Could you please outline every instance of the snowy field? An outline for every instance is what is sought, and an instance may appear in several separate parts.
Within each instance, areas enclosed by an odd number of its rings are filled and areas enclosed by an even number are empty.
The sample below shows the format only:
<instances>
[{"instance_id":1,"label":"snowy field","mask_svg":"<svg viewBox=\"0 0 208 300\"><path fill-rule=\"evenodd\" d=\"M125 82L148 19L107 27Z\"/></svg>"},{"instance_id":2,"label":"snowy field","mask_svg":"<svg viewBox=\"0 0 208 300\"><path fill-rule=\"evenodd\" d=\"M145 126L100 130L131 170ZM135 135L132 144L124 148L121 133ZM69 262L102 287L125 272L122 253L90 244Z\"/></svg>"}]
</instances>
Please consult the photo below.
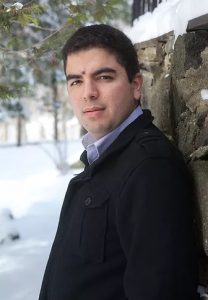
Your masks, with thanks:
<instances>
[{"instance_id":1,"label":"snowy field","mask_svg":"<svg viewBox=\"0 0 208 300\"><path fill-rule=\"evenodd\" d=\"M57 171L52 160L40 146L35 145L33 146L24 146L19 148L13 147L0 147L0 212L4 208L9 208L14 216L14 220L10 220L8 225L0 215L0 239L6 230L11 230L19 232L21 239L13 241L6 241L0 245L0 300L37 300L44 270L56 229L61 206L68 183L73 174L81 170L71 170L64 176ZM74 142L68 144L68 155L70 163L76 161L83 150L80 141ZM45 145L50 152L55 155L55 148L51 145Z\"/></svg>"}]
</instances>

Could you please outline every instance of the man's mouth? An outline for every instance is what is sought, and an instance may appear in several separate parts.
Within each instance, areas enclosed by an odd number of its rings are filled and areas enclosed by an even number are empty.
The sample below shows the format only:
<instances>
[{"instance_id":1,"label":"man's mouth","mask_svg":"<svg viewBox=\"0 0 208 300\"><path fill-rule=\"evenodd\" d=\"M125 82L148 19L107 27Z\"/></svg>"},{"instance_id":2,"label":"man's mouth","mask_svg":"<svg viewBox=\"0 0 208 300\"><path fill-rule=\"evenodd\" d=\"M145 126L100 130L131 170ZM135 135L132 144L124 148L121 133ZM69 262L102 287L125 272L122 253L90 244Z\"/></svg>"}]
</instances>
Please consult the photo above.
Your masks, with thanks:
<instances>
[{"instance_id":1,"label":"man's mouth","mask_svg":"<svg viewBox=\"0 0 208 300\"><path fill-rule=\"evenodd\" d=\"M102 107L91 107L89 108L84 109L84 111L82 112L86 113L90 113L102 111L105 109Z\"/></svg>"}]
</instances>

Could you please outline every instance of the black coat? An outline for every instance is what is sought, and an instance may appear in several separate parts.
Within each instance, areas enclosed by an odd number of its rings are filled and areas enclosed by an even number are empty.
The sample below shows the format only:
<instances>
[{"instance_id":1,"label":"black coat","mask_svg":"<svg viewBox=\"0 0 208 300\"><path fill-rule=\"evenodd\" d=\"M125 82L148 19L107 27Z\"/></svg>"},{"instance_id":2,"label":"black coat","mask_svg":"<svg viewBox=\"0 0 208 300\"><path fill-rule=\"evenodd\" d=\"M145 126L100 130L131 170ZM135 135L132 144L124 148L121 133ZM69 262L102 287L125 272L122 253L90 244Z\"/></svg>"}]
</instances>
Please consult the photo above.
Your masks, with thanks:
<instances>
[{"instance_id":1,"label":"black coat","mask_svg":"<svg viewBox=\"0 0 208 300\"><path fill-rule=\"evenodd\" d=\"M61 213L58 229L46 269L39 300L192 300L196 299L197 279L196 255L193 234L193 227L190 188L185 166L181 155L162 133L152 123L152 117L147 110L144 114L127 127L99 159L89 166L79 175L72 179L67 190ZM86 163L86 151L81 157Z\"/></svg>"}]
</instances>

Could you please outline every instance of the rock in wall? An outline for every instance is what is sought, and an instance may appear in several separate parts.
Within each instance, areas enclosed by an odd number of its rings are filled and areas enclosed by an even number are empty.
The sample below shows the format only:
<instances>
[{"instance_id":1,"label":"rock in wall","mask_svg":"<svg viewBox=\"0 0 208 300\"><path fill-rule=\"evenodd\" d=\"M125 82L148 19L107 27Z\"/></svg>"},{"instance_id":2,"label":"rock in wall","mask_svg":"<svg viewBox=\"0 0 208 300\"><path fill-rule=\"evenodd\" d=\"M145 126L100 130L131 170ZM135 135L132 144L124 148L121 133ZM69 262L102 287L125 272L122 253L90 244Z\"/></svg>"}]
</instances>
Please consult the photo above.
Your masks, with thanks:
<instances>
[{"instance_id":1,"label":"rock in wall","mask_svg":"<svg viewBox=\"0 0 208 300\"><path fill-rule=\"evenodd\" d=\"M177 141L180 148L185 154L189 155L202 146L208 145L208 95L205 100L203 97L204 90L208 94L208 31L199 31L197 32L192 32L178 37L175 44L172 63L172 82L173 102L173 106L175 122L175 132L177 136Z\"/></svg>"}]
</instances>

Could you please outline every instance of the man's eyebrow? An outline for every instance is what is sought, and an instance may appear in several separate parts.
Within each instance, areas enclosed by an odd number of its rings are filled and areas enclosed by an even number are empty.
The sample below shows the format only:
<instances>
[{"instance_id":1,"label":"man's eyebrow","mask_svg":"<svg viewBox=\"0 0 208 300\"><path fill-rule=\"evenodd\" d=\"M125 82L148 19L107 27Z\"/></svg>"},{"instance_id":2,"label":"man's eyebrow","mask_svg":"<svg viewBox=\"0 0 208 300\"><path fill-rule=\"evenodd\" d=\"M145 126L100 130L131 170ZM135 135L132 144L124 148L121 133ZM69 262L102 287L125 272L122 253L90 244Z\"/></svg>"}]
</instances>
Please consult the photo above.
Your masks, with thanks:
<instances>
[{"instance_id":1,"label":"man's eyebrow","mask_svg":"<svg viewBox=\"0 0 208 300\"><path fill-rule=\"evenodd\" d=\"M66 77L67 81L74 79L80 79L81 77L81 75L73 74L68 74Z\"/></svg>"},{"instance_id":2,"label":"man's eyebrow","mask_svg":"<svg viewBox=\"0 0 208 300\"><path fill-rule=\"evenodd\" d=\"M103 73L116 73L116 70L112 68L106 67L102 67L104 68L97 69L94 73L93 71L93 76L95 76L99 75ZM68 74L66 77L67 81L75 79L79 79L83 76L82 75L74 74Z\"/></svg>"},{"instance_id":3,"label":"man's eyebrow","mask_svg":"<svg viewBox=\"0 0 208 300\"><path fill-rule=\"evenodd\" d=\"M95 75L95 76L103 73L116 73L116 70L108 67L105 67L101 68L97 70L92 74Z\"/></svg>"}]
</instances>

